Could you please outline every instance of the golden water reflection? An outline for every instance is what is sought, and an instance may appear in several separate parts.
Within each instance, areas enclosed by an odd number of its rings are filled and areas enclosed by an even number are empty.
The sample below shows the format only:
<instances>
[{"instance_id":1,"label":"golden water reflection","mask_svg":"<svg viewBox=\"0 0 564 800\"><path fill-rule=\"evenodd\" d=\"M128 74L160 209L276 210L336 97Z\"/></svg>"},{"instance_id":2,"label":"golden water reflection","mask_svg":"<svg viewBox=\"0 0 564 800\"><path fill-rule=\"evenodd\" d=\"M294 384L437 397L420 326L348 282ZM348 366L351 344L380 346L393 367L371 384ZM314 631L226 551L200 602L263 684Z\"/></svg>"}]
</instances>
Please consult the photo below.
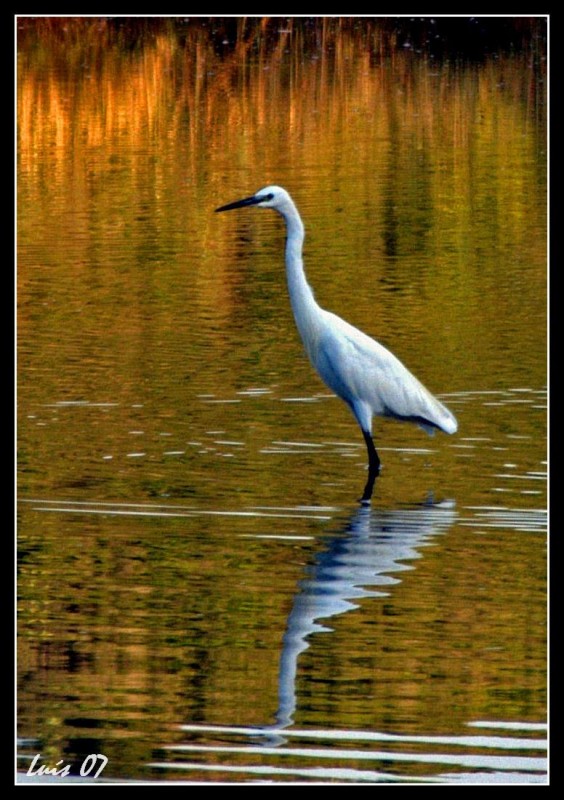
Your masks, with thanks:
<instances>
[{"instance_id":1,"label":"golden water reflection","mask_svg":"<svg viewBox=\"0 0 564 800\"><path fill-rule=\"evenodd\" d=\"M458 734L473 719L543 722L546 704L544 509L546 505L546 69L539 39L481 60L435 59L399 44L385 25L261 20L211 24L203 20L145 26L137 37L103 19L21 21L18 51L18 477L22 503L19 521L19 670L21 735L37 738L52 761L92 744L109 755L113 776L142 776L158 745L184 740L180 724L265 725L276 715L281 645L300 587L332 540L347 542L364 478L364 452L353 420L312 374L294 330L283 278L283 231L274 217L251 212L220 220L212 209L275 181L293 192L306 223L306 269L321 302L384 341L453 409L461 423L458 437L429 439L405 426L377 426L385 466L373 516L395 519L433 493L456 501L447 529L402 563L401 578L385 598L364 596L356 610L339 615L296 656L295 719L300 726L379 730L395 733Z\"/></svg>"},{"instance_id":2,"label":"golden water reflection","mask_svg":"<svg viewBox=\"0 0 564 800\"><path fill-rule=\"evenodd\" d=\"M491 327L486 316L500 276L490 273L499 249L510 245L518 260L515 276L520 284L520 264L526 266L528 312L542 323L545 305L545 264L544 85L527 54L462 68L456 63L435 64L403 51L384 59L368 37L333 36L330 49L320 46L314 57L288 33L281 33L279 47L252 54L238 46L225 57L217 54L205 28L189 26L182 46L167 32L157 33L147 45L129 52L94 29L71 49L66 38L42 38L20 51L18 94L19 232L22 266L63 268L71 258L73 279L91 294L94 261L104 301L119 291L130 312L118 324L138 336L149 311L139 289L139 272L125 267L137 263L160 270L159 276L147 275L141 291L163 293L168 308L157 309L172 322L173 294L184 281L212 317L232 317L239 311L242 274L223 255L230 250L231 226L217 224L209 208L284 176L311 227L312 246L322 237L331 261L310 262L312 280L334 276L325 290L328 305L356 283L367 283L373 264L380 263L380 277L415 288L432 265L427 289L445 296L445 305L464 302L473 311L437 328L436 308L419 304L413 311L434 342L440 335L447 350L458 346L473 325L472 340L483 341ZM504 302L508 318L521 311L520 285L490 305L493 315ZM27 269L19 270L22 336L28 335ZM358 253L357 274L351 278L350 252ZM542 346L542 328L537 324L538 343ZM112 266L119 254L118 275Z\"/></svg>"}]
</instances>

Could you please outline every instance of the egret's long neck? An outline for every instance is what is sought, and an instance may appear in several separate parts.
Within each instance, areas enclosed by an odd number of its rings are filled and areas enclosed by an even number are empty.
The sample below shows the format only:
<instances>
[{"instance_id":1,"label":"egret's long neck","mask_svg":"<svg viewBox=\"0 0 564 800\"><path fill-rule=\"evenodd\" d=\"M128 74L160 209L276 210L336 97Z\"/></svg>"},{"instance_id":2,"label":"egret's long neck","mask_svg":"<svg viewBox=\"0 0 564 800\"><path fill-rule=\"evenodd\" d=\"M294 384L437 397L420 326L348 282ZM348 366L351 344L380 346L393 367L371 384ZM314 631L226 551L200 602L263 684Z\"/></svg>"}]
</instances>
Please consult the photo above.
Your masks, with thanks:
<instances>
[{"instance_id":1,"label":"egret's long neck","mask_svg":"<svg viewBox=\"0 0 564 800\"><path fill-rule=\"evenodd\" d=\"M322 312L315 299L312 290L307 281L304 270L302 252L305 233L301 218L293 204L282 212L287 226L287 234L285 256L287 281L290 300L296 324L306 348L309 353L309 346L315 336L319 321Z\"/></svg>"}]
</instances>

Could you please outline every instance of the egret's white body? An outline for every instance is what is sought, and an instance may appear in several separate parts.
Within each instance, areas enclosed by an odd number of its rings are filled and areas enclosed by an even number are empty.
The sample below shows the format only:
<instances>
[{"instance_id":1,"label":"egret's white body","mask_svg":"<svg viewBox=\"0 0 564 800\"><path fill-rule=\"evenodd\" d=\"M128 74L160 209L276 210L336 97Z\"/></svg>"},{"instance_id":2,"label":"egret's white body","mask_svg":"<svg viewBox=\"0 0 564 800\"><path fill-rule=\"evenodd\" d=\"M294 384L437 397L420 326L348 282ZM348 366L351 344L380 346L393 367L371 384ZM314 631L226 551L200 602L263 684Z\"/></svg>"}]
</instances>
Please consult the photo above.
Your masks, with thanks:
<instances>
[{"instance_id":1,"label":"egret's white body","mask_svg":"<svg viewBox=\"0 0 564 800\"><path fill-rule=\"evenodd\" d=\"M364 435L369 457L369 477L362 500L369 501L381 465L372 440L372 417L376 415L417 423L430 434L437 428L449 434L457 432L457 422L453 414L422 385L393 354L380 344L344 320L319 306L306 279L302 258L304 227L297 209L289 193L279 186L267 186L252 196L216 209L222 211L253 205L278 211L284 218L287 228L285 259L289 295L296 324L310 360L325 383L349 405Z\"/></svg>"}]
</instances>

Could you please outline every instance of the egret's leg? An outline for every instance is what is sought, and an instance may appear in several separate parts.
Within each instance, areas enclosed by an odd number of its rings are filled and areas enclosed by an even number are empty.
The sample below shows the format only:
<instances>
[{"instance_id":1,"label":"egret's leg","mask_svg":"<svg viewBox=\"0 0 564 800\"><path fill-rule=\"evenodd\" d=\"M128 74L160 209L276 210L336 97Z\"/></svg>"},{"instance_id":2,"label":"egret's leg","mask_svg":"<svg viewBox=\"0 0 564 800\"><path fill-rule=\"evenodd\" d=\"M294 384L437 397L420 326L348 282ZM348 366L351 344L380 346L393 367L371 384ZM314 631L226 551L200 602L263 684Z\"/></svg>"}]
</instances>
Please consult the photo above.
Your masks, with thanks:
<instances>
[{"instance_id":1,"label":"egret's leg","mask_svg":"<svg viewBox=\"0 0 564 800\"><path fill-rule=\"evenodd\" d=\"M361 501L363 503L369 503L373 492L374 483L380 472L380 460L375 447L372 436L369 432L363 430L363 434L367 448L369 465L368 463L369 471L368 478Z\"/></svg>"}]
</instances>

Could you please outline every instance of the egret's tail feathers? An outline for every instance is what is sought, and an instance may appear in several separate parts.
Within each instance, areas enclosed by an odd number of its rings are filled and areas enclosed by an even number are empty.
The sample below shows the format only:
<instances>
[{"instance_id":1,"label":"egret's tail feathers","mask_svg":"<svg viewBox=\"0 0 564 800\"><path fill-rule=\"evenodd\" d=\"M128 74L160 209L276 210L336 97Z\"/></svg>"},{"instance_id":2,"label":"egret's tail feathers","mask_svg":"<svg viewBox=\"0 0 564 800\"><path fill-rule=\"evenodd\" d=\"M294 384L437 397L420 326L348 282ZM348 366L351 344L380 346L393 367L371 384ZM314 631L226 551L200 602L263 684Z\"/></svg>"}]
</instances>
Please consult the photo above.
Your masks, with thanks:
<instances>
[{"instance_id":1,"label":"egret's tail feathers","mask_svg":"<svg viewBox=\"0 0 564 800\"><path fill-rule=\"evenodd\" d=\"M429 409L429 413L424 415L424 422L430 423L431 426L439 429L448 434L452 434L456 433L458 426L457 420L450 410L434 397L432 397L432 403Z\"/></svg>"},{"instance_id":2,"label":"egret's tail feathers","mask_svg":"<svg viewBox=\"0 0 564 800\"><path fill-rule=\"evenodd\" d=\"M448 434L453 434L457 432L458 428L458 424L456 419L452 413L445 409L448 415L442 420L442 424L441 426L443 431Z\"/></svg>"},{"instance_id":3,"label":"egret's tail feathers","mask_svg":"<svg viewBox=\"0 0 564 800\"><path fill-rule=\"evenodd\" d=\"M438 429L448 434L452 434L456 433L458 426L457 420L451 412L443 406L439 415L435 413L433 419L421 417L412 417L409 419L417 424L430 435L434 435L435 431Z\"/></svg>"}]
</instances>

